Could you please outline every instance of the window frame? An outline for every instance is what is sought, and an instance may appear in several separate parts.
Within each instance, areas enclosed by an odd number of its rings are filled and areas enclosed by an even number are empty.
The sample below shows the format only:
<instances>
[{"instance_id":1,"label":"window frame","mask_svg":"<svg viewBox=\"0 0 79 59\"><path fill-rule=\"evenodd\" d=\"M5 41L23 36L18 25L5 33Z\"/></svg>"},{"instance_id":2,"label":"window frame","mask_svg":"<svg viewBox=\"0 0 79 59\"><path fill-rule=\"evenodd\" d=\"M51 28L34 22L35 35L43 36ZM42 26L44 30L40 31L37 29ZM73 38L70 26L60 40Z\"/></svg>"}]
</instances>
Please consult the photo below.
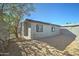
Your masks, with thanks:
<instances>
[{"instance_id":1,"label":"window frame","mask_svg":"<svg viewBox=\"0 0 79 59\"><path fill-rule=\"evenodd\" d=\"M36 32L43 32L43 25L41 24L36 24Z\"/></svg>"},{"instance_id":2,"label":"window frame","mask_svg":"<svg viewBox=\"0 0 79 59\"><path fill-rule=\"evenodd\" d=\"M52 33L53 32L55 31L55 27L53 25L51 28Z\"/></svg>"}]
</instances>

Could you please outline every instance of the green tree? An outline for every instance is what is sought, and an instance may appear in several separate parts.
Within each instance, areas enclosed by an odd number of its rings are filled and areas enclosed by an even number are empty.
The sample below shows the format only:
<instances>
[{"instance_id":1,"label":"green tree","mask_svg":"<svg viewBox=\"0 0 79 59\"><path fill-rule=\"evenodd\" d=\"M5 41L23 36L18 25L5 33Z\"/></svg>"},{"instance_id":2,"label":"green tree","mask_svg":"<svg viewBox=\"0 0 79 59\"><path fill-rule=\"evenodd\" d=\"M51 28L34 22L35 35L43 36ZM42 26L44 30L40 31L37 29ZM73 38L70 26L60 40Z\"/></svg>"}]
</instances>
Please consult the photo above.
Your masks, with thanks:
<instances>
[{"instance_id":1,"label":"green tree","mask_svg":"<svg viewBox=\"0 0 79 59\"><path fill-rule=\"evenodd\" d=\"M13 4L15 3L10 4L5 3L1 4L0 5L0 20L6 22L8 26L7 27L8 31L11 33L15 34L16 38L18 38L18 30L19 22L23 19L21 18L25 15L29 16L31 13L32 12L33 12L35 8L34 9L34 5L29 3L23 4L24 3L20 4L19 3L17 4Z\"/></svg>"}]
</instances>

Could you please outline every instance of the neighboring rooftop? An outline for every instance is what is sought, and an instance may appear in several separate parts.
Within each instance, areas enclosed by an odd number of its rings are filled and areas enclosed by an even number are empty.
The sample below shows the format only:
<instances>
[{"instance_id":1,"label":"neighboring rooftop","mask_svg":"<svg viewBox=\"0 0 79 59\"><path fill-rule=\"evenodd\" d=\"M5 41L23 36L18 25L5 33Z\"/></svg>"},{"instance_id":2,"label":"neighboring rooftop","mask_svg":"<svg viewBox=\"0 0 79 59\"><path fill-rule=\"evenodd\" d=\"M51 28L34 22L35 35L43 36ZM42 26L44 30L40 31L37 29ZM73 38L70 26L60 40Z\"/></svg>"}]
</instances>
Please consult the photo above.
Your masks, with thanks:
<instances>
[{"instance_id":1,"label":"neighboring rooftop","mask_svg":"<svg viewBox=\"0 0 79 59\"><path fill-rule=\"evenodd\" d=\"M79 24L71 24L67 25L62 26L64 27L74 27L79 26Z\"/></svg>"},{"instance_id":2,"label":"neighboring rooftop","mask_svg":"<svg viewBox=\"0 0 79 59\"><path fill-rule=\"evenodd\" d=\"M37 23L41 23L49 25L61 26L59 25L53 24L45 22L34 20L30 19L26 19L25 21L36 22Z\"/></svg>"}]
</instances>

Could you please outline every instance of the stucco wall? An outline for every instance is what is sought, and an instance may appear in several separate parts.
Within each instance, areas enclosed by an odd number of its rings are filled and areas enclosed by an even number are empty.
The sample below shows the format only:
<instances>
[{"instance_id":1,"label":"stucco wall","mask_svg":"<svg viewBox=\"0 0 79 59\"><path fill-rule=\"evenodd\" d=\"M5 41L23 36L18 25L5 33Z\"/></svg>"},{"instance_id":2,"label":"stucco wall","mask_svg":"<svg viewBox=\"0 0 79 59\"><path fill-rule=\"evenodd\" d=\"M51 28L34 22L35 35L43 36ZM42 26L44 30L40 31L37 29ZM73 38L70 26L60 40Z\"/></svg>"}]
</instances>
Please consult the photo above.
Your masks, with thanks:
<instances>
[{"instance_id":1,"label":"stucco wall","mask_svg":"<svg viewBox=\"0 0 79 59\"><path fill-rule=\"evenodd\" d=\"M67 29L76 35L76 38L79 43L79 26L75 26L77 27L69 27L71 28L68 27Z\"/></svg>"},{"instance_id":2,"label":"stucco wall","mask_svg":"<svg viewBox=\"0 0 79 59\"><path fill-rule=\"evenodd\" d=\"M55 31L53 33L51 30L52 25L48 25L40 23L29 22L31 23L31 35L32 39L37 39L46 37L51 36L53 36L59 34L60 30L60 27L54 26L55 27ZM43 26L43 32L36 32L36 24L42 24Z\"/></svg>"},{"instance_id":3,"label":"stucco wall","mask_svg":"<svg viewBox=\"0 0 79 59\"><path fill-rule=\"evenodd\" d=\"M74 41L79 42L79 26L71 27L70 25L69 27L62 27L63 29L66 29L75 35L76 37L75 39L77 39ZM64 31L64 33L67 33L69 36L70 34L69 35L67 31ZM77 40L77 41L76 40Z\"/></svg>"},{"instance_id":4,"label":"stucco wall","mask_svg":"<svg viewBox=\"0 0 79 59\"><path fill-rule=\"evenodd\" d=\"M74 34L78 36L79 34L79 26L71 27L72 26L68 27L62 27L68 30Z\"/></svg>"}]
</instances>

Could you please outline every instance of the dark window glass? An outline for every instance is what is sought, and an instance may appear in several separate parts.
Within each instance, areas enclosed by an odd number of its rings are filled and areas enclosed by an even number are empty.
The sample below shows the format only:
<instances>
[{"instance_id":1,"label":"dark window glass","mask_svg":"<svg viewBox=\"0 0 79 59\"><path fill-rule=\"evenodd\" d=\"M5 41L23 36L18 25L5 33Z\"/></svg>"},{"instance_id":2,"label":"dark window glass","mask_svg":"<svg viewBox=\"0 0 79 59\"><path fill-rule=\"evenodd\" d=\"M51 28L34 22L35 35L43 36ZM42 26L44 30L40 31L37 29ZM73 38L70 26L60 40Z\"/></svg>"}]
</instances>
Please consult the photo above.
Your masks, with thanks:
<instances>
[{"instance_id":1,"label":"dark window glass","mask_svg":"<svg viewBox=\"0 0 79 59\"><path fill-rule=\"evenodd\" d=\"M55 31L55 27L52 27L51 30L53 33Z\"/></svg>"},{"instance_id":2,"label":"dark window glass","mask_svg":"<svg viewBox=\"0 0 79 59\"><path fill-rule=\"evenodd\" d=\"M41 25L37 24L36 27L36 32L43 32L43 25Z\"/></svg>"}]
</instances>

